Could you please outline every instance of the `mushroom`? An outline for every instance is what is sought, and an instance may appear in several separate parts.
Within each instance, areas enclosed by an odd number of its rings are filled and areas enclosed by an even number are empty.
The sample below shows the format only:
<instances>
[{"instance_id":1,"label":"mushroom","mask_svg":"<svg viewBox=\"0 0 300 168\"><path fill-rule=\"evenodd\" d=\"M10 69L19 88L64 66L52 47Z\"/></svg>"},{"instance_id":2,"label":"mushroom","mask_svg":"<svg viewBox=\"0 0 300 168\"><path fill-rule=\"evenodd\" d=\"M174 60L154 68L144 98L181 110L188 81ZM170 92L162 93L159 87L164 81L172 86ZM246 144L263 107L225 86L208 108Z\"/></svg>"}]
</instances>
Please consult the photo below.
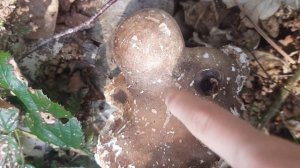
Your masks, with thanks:
<instances>
[{"instance_id":1,"label":"mushroom","mask_svg":"<svg viewBox=\"0 0 300 168\"><path fill-rule=\"evenodd\" d=\"M111 42L111 47L115 60L122 72L106 89L106 100L119 109L109 117L107 124L99 137L95 157L100 167L207 167L211 167L219 157L210 152L207 148L191 135L187 129L174 117L167 110L163 100L166 93L167 88L175 87L206 98L230 110L236 114L240 107L236 98L249 72L247 55L240 48L233 46L226 46L221 49L207 48L203 47L189 48L184 47L184 42L178 25L168 13L158 9L144 9L134 14L119 25Z\"/></svg>"}]
</instances>

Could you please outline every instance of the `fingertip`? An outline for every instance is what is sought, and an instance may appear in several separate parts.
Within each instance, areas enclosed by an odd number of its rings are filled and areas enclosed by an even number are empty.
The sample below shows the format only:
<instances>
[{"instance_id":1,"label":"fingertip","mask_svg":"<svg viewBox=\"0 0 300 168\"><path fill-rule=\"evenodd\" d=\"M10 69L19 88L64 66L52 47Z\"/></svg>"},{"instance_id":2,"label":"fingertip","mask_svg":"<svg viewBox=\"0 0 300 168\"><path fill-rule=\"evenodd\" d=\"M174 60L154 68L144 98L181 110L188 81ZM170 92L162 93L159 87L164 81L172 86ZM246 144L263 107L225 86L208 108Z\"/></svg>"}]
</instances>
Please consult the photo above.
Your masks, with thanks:
<instances>
[{"instance_id":1,"label":"fingertip","mask_svg":"<svg viewBox=\"0 0 300 168\"><path fill-rule=\"evenodd\" d=\"M178 93L178 91L174 89L169 89L167 92L167 94L165 99L165 103L168 108L171 106L171 102L173 102L174 101L176 96Z\"/></svg>"}]
</instances>

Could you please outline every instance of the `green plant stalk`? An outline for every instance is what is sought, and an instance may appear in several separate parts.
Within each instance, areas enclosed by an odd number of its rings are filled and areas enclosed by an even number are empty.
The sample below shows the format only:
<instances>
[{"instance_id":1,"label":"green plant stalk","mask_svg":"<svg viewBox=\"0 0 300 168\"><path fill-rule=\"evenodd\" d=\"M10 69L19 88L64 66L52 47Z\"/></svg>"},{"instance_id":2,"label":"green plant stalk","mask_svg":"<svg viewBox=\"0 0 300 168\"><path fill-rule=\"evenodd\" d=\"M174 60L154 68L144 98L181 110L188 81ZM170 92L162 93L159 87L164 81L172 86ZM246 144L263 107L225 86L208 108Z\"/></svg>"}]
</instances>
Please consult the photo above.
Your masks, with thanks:
<instances>
[{"instance_id":1,"label":"green plant stalk","mask_svg":"<svg viewBox=\"0 0 300 168\"><path fill-rule=\"evenodd\" d=\"M277 97L272 104L266 114L263 118L259 127L262 128L268 125L271 119L275 117L279 112L281 107L287 98L290 94L289 90L293 90L295 86L298 82L300 79L300 68L296 70L294 74L288 81L284 88L281 88L277 96Z\"/></svg>"},{"instance_id":2,"label":"green plant stalk","mask_svg":"<svg viewBox=\"0 0 300 168\"><path fill-rule=\"evenodd\" d=\"M19 147L21 147L21 143L19 134L19 130L17 129L13 132L14 136L15 137ZM21 167L24 167L25 163L25 161L23 153L21 151L20 156L21 154L21 158L22 164L21 162Z\"/></svg>"}]
</instances>

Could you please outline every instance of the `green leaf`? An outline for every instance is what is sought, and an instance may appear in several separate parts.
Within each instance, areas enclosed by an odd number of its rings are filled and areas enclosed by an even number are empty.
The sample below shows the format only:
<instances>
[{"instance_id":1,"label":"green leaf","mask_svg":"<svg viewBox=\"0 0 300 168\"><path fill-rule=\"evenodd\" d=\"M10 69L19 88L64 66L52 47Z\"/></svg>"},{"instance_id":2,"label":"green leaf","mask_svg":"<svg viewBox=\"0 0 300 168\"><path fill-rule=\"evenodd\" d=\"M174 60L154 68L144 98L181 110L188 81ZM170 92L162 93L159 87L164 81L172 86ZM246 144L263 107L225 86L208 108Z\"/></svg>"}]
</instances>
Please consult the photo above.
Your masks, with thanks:
<instances>
[{"instance_id":1,"label":"green leaf","mask_svg":"<svg viewBox=\"0 0 300 168\"><path fill-rule=\"evenodd\" d=\"M65 110L62 106L56 103L51 102L51 101L48 97L43 94L41 90L37 90L35 91L31 91L30 93L31 97L36 104L37 105L38 105L40 111L49 112L56 118L68 118L72 117L71 113L70 112Z\"/></svg>"},{"instance_id":2,"label":"green leaf","mask_svg":"<svg viewBox=\"0 0 300 168\"><path fill-rule=\"evenodd\" d=\"M80 112L81 104L80 100L79 98L74 96L70 96L68 100L66 102L66 109L69 110L74 116L79 110Z\"/></svg>"},{"instance_id":3,"label":"green leaf","mask_svg":"<svg viewBox=\"0 0 300 168\"><path fill-rule=\"evenodd\" d=\"M26 108L26 112L25 122L32 132L34 134L40 139L44 141L61 147L66 148L72 147L73 148L80 149L80 147L83 142L83 134L80 123L78 121L75 117L72 117L71 113L65 110L62 106L58 104L53 102L44 95L42 91L30 89L26 84L26 83L21 76L16 66L15 67L11 66L15 64L11 58L9 53L0 52L0 87L4 88L11 91L14 94L20 99ZM68 122L63 123L62 120L66 121Z\"/></svg>"},{"instance_id":4,"label":"green leaf","mask_svg":"<svg viewBox=\"0 0 300 168\"><path fill-rule=\"evenodd\" d=\"M34 166L29 164L26 164L22 167L25 168L36 168Z\"/></svg>"},{"instance_id":5,"label":"green leaf","mask_svg":"<svg viewBox=\"0 0 300 168\"><path fill-rule=\"evenodd\" d=\"M81 129L80 124L75 118L71 118L66 124L63 124L59 121L54 121L56 122L52 124L48 124L44 121L41 121L38 117L31 115L28 112L28 115L26 115L26 123L34 134L42 140L46 142L48 142L54 144L63 148L66 148L71 147L79 149L81 144L82 144L83 138L83 134Z\"/></svg>"},{"instance_id":6,"label":"green leaf","mask_svg":"<svg viewBox=\"0 0 300 168\"><path fill-rule=\"evenodd\" d=\"M0 135L0 167L16 167L21 164L22 164L22 160L21 151L16 141L13 137L5 135Z\"/></svg>"},{"instance_id":7,"label":"green leaf","mask_svg":"<svg viewBox=\"0 0 300 168\"><path fill-rule=\"evenodd\" d=\"M12 132L16 129L18 122L18 116L19 114L17 109L16 108L12 108L6 109L0 108L0 131L5 133L8 134Z\"/></svg>"}]
</instances>

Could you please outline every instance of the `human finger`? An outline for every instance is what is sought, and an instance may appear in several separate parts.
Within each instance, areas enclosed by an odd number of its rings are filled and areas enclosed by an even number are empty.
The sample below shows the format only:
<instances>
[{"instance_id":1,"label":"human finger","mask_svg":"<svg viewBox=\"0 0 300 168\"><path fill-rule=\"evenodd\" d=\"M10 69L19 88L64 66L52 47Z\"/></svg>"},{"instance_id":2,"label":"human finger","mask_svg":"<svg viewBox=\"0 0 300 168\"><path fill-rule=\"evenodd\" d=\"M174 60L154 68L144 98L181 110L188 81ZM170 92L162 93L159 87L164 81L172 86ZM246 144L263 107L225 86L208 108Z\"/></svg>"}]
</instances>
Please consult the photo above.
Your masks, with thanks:
<instances>
[{"instance_id":1,"label":"human finger","mask_svg":"<svg viewBox=\"0 0 300 168\"><path fill-rule=\"evenodd\" d=\"M274 167L287 166L291 167L300 165L300 163L297 158L300 156L300 152L299 147L293 144L274 137L266 136L249 125L249 124L234 116L226 110L213 103L185 92L176 91L170 91L166 99L166 104L169 110L175 116L187 127L194 136L200 140L212 150L226 160L231 165L234 167L249 167L272 166Z\"/></svg>"}]
</instances>

